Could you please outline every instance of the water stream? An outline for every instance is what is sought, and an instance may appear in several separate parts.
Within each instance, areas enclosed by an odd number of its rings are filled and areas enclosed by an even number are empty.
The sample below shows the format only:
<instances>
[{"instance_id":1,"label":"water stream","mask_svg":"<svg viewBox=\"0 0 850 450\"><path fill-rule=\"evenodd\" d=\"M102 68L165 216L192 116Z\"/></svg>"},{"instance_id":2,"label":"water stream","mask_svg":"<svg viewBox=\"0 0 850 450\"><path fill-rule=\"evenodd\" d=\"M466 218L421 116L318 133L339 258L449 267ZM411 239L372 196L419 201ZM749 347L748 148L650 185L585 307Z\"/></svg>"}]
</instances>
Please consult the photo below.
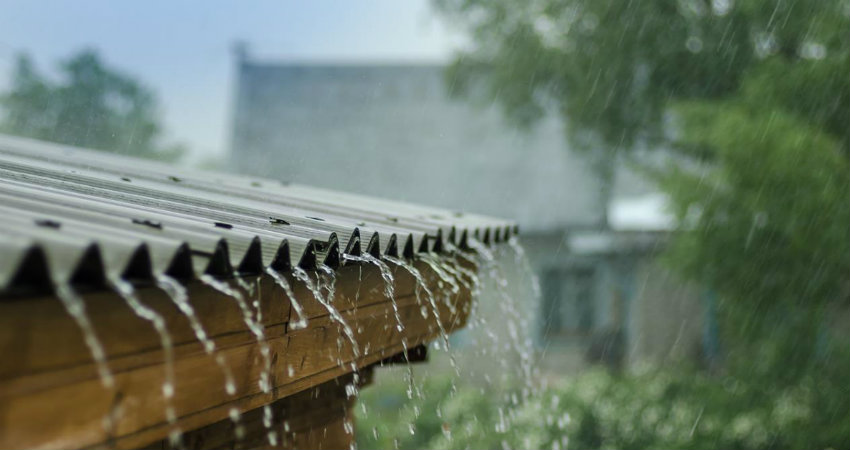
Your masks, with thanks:
<instances>
[{"instance_id":1,"label":"water stream","mask_svg":"<svg viewBox=\"0 0 850 450\"><path fill-rule=\"evenodd\" d=\"M172 443L178 443L181 435L181 430L175 426L177 418L173 400L175 389L174 361L172 340L163 317L152 309L141 303L132 285L119 277L110 277L109 282L115 291L128 305L138 317L151 323L159 337L163 352L164 368L164 379L162 387L162 394L165 405L166 418L171 427L170 438Z\"/></svg>"},{"instance_id":2,"label":"water stream","mask_svg":"<svg viewBox=\"0 0 850 450\"><path fill-rule=\"evenodd\" d=\"M536 392L532 345L528 331L530 324L528 313L510 292L505 272L499 260L505 253L490 247L472 237L468 241L472 251L462 250L448 243L447 254L423 254L419 258L433 273L431 287L436 283L438 290L431 289L424 274L409 260L387 256L382 260L371 255L342 255L345 260L376 266L384 283L383 293L391 303L397 333L404 334L405 326L396 296L394 274L387 262L409 272L415 281L414 295L423 318L433 315L439 334L438 349L441 343L458 378L461 373L451 346L447 327L440 313L440 301L444 302L452 315L457 313L457 295L462 289L472 293L473 301L462 304L462 308L475 308L475 301L485 285L492 285L503 320L500 324L504 332L486 329L485 333L493 342L493 355L505 355L506 349L518 355L518 364L506 363L503 367L524 383L521 390L506 393L507 407L500 408L495 431L503 434L509 428L515 414L512 405L518 405ZM262 359L258 385L264 395L272 392L271 372L272 368L271 348L266 340L261 305L260 279L250 283L237 276L236 281L242 289L235 289L228 282L203 274L200 279L204 284L235 301L249 330L255 336ZM336 288L336 271L320 263L314 277L300 267L293 268L293 277L304 284L319 304L327 311L330 321L339 325L343 333L337 340L339 353L335 363L344 365L342 348L346 338L351 346L353 357L349 365L354 374L353 383L345 387L347 395L357 397L359 388L358 362L362 355L353 329L335 306ZM149 322L158 334L164 357L162 393L168 422L173 428L171 435L172 443L179 443L180 432L174 407L175 377L172 340L163 317L140 301L132 285L117 277L109 277L109 283L138 317ZM185 287L169 276L161 274L156 277L156 284L171 300L187 319L195 336L207 354L214 358L224 374L226 392L231 395L236 394L236 385L231 370L202 325L189 301ZM82 299L67 283L56 286L57 296L82 331L85 342L91 353L103 385L108 388L114 386L114 380L107 363L105 352L92 327ZM269 267L265 271L289 299L292 311L288 325L291 330L305 329L309 318L287 277ZM531 286L535 300L539 298L540 286L526 255L516 237L511 237L506 248L513 252L513 260ZM408 339L402 335L401 342L407 364L408 399L424 399L421 389L417 385L408 356ZM262 419L270 446L279 445L271 405L265 404ZM238 439L242 439L245 432L239 409L233 407L229 412ZM484 318L470 317L470 327L486 323ZM353 423L345 422L346 433L353 431ZM414 405L415 416L419 416L419 405ZM410 433L415 432L415 423L410 423ZM242 291L254 300L249 304ZM457 389L452 380L452 396ZM444 432L451 437L451 431L448 427ZM290 377L295 372L288 366ZM433 333L434 327L430 324L429 333ZM489 374L483 374L489 383Z\"/></svg>"},{"instance_id":3,"label":"water stream","mask_svg":"<svg viewBox=\"0 0 850 450\"><path fill-rule=\"evenodd\" d=\"M439 313L439 310L433 292L429 289L421 272L411 264L402 259L387 256L386 259L391 262L408 271L415 279L418 287L423 291L430 306L439 330L440 336L443 341L452 366L455 370L458 376L460 375L458 367L449 342L449 337Z\"/></svg>"},{"instance_id":4,"label":"water stream","mask_svg":"<svg viewBox=\"0 0 850 450\"><path fill-rule=\"evenodd\" d=\"M332 268L324 264L318 264L319 273L317 273L317 287L320 292L323 286L327 291L326 303L332 306L335 300L336 288L336 271ZM358 365L359 354L355 354L355 356L351 363L351 367L353 372L351 382L345 386L345 393L348 398L357 397L359 394L359 385L360 377ZM343 423L343 427L347 434L353 434L354 426L349 414L346 413ZM338 354L337 364L342 365L342 338L337 338ZM359 352L359 347L352 338L352 346ZM322 278L323 274L326 279L324 282Z\"/></svg>"},{"instance_id":5,"label":"water stream","mask_svg":"<svg viewBox=\"0 0 850 450\"><path fill-rule=\"evenodd\" d=\"M530 261L523 247L516 236L511 236L508 241L509 246L514 253L515 261L523 270L526 277L532 288L532 292L534 300L539 300L541 297L541 290L539 280L531 265Z\"/></svg>"},{"instance_id":6,"label":"water stream","mask_svg":"<svg viewBox=\"0 0 850 450\"><path fill-rule=\"evenodd\" d=\"M241 293L230 286L227 282L213 278L211 275L205 274L199 278L203 283L221 293L233 299L238 305L242 313L244 322L249 329L255 336L263 359L263 363L258 382L258 386L264 394L270 394L272 389L271 382L271 372L272 368L271 349L265 339L264 330L262 324L256 321L253 313ZM271 428L271 420L269 420L266 428L268 431L268 440L276 442L276 435ZM272 415L271 408L269 404L264 406L264 415ZM239 416L233 414L234 409L231 409L231 419ZM239 427L238 420L233 421L237 424L237 431ZM257 303L256 311L259 311L259 303Z\"/></svg>"},{"instance_id":7,"label":"water stream","mask_svg":"<svg viewBox=\"0 0 850 450\"><path fill-rule=\"evenodd\" d=\"M396 330L401 333L404 329L403 323L398 306L394 286L395 281L394 276L388 265L382 261L369 254L365 254L361 256L347 255L343 255L344 259L351 261L375 265L378 269L384 282L384 295L391 303L396 323ZM409 349L407 339L402 334L401 342L405 359L407 371L406 376L408 385L407 392L408 399L412 399L415 393L421 399L421 391L417 388L411 364L409 360Z\"/></svg>"},{"instance_id":8,"label":"water stream","mask_svg":"<svg viewBox=\"0 0 850 450\"><path fill-rule=\"evenodd\" d=\"M507 279L499 261L499 257L484 244L476 239L469 239L469 244L479 256L486 275L493 284L496 292L500 299L498 303L507 327L509 340L509 345L519 358L519 364L515 364L516 370L515 377L520 383L521 388L519 392L524 402L533 394L539 391L533 367L533 348L529 331L530 321L528 317L524 316L515 297L509 294ZM518 407L521 403L515 392L505 393L506 404L508 405L507 412L500 421L500 428L506 430L515 416ZM488 333L494 340L494 345L501 336ZM504 357L503 362L508 360Z\"/></svg>"},{"instance_id":9,"label":"water stream","mask_svg":"<svg viewBox=\"0 0 850 450\"><path fill-rule=\"evenodd\" d=\"M305 270L297 266L293 268L293 274L295 278L304 283L306 287L310 290L316 300L328 313L331 320L339 324L352 347L352 352L355 357L351 364L353 370L356 370L356 361L361 356L360 351L356 341L356 338L352 329L339 312L331 303L332 297L328 300L322 295L320 281L313 282L313 280Z\"/></svg>"},{"instance_id":10,"label":"water stream","mask_svg":"<svg viewBox=\"0 0 850 450\"><path fill-rule=\"evenodd\" d=\"M384 295L391 302L396 322L396 328L401 333L404 329L403 321L400 316L400 312L396 300L394 289L394 277L390 269L384 262L365 252L362 256L355 256L346 254L342 256L347 260L375 265L379 270L384 283Z\"/></svg>"},{"instance_id":11,"label":"water stream","mask_svg":"<svg viewBox=\"0 0 850 450\"><path fill-rule=\"evenodd\" d=\"M60 283L56 285L56 294L68 313L79 327L83 335L84 341L88 347L97 368L101 382L105 388L112 388L114 385L114 379L107 363L105 352L101 343L97 337L91 324L85 309L85 305L82 299L73 289L68 283Z\"/></svg>"},{"instance_id":12,"label":"water stream","mask_svg":"<svg viewBox=\"0 0 850 450\"><path fill-rule=\"evenodd\" d=\"M445 266L441 258L433 254L425 253L419 255L420 260L427 264L435 273L441 281L447 283L451 288L451 293L456 294L460 291L460 287L452 276L444 270Z\"/></svg>"},{"instance_id":13,"label":"water stream","mask_svg":"<svg viewBox=\"0 0 850 450\"><path fill-rule=\"evenodd\" d=\"M159 274L156 278L157 285L172 301L187 319L197 339L201 344L206 354L214 358L215 362L222 370L225 380L225 390L230 395L236 394L236 387L232 372L224 357L221 353L217 353L215 343L209 336L200 322L192 306L188 300L188 295L185 287L172 277L164 274Z\"/></svg>"},{"instance_id":14,"label":"water stream","mask_svg":"<svg viewBox=\"0 0 850 450\"><path fill-rule=\"evenodd\" d=\"M269 266L266 268L266 272L283 291L290 301L291 306L297 315L299 320L293 322L290 317L289 327L293 330L297 330L306 328L308 324L308 320L300 303L297 299L288 280L280 273Z\"/></svg>"},{"instance_id":15,"label":"water stream","mask_svg":"<svg viewBox=\"0 0 850 450\"><path fill-rule=\"evenodd\" d=\"M449 252L447 256L447 265L453 268L458 276L459 280L463 280L463 276L468 279L463 286L469 288L473 298L478 298L480 293L480 278L477 272L481 264L475 254L461 249L450 243L445 243ZM467 269L461 262L461 258L474 267L474 270Z\"/></svg>"},{"instance_id":16,"label":"water stream","mask_svg":"<svg viewBox=\"0 0 850 450\"><path fill-rule=\"evenodd\" d=\"M256 338L259 346L261 354L265 361L265 368L261 373L258 385L265 394L270 390L270 382L271 350L265 340L263 326L254 320L254 315L241 293L233 288L224 281L216 279L209 274L200 275L200 279L203 283L235 301L239 307L242 313L244 322L248 328Z\"/></svg>"}]
</instances>

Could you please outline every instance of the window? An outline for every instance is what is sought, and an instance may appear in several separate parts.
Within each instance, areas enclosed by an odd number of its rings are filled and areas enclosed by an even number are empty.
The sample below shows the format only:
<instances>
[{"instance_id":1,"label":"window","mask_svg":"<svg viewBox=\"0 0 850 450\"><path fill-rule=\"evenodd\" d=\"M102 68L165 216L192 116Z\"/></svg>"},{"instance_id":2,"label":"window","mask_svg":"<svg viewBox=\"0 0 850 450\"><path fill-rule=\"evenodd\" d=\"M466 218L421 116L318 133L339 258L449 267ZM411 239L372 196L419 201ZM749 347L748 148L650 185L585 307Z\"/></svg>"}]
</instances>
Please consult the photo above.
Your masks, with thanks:
<instances>
[{"instance_id":1,"label":"window","mask_svg":"<svg viewBox=\"0 0 850 450\"><path fill-rule=\"evenodd\" d=\"M557 268L546 271L543 278L543 293L541 313L541 334L544 340L564 340L572 338L583 338L589 336L595 325L595 269L591 267L572 267L570 268Z\"/></svg>"}]
</instances>

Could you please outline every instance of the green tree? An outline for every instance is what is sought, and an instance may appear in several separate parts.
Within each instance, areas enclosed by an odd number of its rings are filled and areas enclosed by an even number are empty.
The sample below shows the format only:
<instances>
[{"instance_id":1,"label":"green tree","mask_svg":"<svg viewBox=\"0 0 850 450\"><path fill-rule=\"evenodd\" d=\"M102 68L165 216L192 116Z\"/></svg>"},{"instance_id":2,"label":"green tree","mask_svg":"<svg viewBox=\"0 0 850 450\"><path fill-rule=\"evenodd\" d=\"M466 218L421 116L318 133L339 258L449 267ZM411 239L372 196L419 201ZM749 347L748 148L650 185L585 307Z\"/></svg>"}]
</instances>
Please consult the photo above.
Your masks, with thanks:
<instances>
[{"instance_id":1,"label":"green tree","mask_svg":"<svg viewBox=\"0 0 850 450\"><path fill-rule=\"evenodd\" d=\"M571 143L599 160L609 175L614 162L636 151L663 147L672 153L668 166L650 171L670 197L684 230L676 236L668 257L681 272L718 292L723 335L730 354L727 367L751 374L764 373L791 383L828 358L826 317L835 305L847 305L850 268L850 182L848 162L850 148L850 4L845 0L784 1L762 0L533 0L434 0L440 10L471 32L472 46L457 57L447 74L453 94L499 102L510 121L525 127L549 112L562 116Z\"/></svg>"},{"instance_id":2,"label":"green tree","mask_svg":"<svg viewBox=\"0 0 850 450\"><path fill-rule=\"evenodd\" d=\"M14 69L10 91L0 96L3 115L0 130L13 134L83 147L163 160L177 160L185 151L180 145L164 145L160 143L162 130L157 117L157 106L153 93L135 79L107 66L95 51L85 50L74 55L60 64L60 80L54 81L41 74L27 55L19 55Z\"/></svg>"},{"instance_id":3,"label":"green tree","mask_svg":"<svg viewBox=\"0 0 850 450\"><path fill-rule=\"evenodd\" d=\"M616 153L669 140L667 120L671 104L684 99L726 99L738 96L745 81L755 82L761 76L782 73L788 76L756 83L769 95L765 100L824 123L847 144L850 97L847 90L848 10L847 0L782 1L764 0L646 0L638 1L616 0L433 0L441 11L472 34L472 49L459 54L447 73L453 93L482 95L499 102L510 119L525 127L553 109L563 117L571 140L581 148Z\"/></svg>"}]
</instances>

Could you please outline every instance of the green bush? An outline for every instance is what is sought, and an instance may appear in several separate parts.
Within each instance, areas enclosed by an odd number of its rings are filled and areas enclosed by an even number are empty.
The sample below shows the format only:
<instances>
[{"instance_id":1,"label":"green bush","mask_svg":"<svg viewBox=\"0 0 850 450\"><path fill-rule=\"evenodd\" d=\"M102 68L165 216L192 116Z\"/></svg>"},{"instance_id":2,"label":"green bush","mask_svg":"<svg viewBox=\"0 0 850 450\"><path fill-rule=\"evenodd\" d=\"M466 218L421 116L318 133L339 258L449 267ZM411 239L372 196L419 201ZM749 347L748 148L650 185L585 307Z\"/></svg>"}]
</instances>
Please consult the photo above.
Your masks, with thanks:
<instances>
[{"instance_id":1,"label":"green bush","mask_svg":"<svg viewBox=\"0 0 850 450\"><path fill-rule=\"evenodd\" d=\"M452 395L450 378L433 378L421 384L425 399L407 400L405 384L392 382L364 390L361 400L366 410L358 408L358 444L360 448L468 448L479 449L502 448L630 448L720 448L725 449L850 448L850 355L842 344L841 353L833 353L820 368L801 378L800 383L780 387L766 380L709 375L693 370L646 369L632 374L616 375L603 370L593 370L544 389L523 401L504 389L483 389L474 385L463 385Z\"/></svg>"}]
</instances>

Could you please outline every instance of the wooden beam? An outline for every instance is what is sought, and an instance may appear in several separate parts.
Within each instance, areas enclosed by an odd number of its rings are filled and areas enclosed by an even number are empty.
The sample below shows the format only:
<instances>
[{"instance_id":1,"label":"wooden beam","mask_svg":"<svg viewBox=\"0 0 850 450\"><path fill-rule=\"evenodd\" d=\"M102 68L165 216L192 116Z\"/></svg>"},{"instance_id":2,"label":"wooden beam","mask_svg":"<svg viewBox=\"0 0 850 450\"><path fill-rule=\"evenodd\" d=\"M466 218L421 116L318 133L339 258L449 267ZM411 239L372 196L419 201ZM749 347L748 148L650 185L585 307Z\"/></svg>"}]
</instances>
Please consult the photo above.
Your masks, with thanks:
<instances>
[{"instance_id":1,"label":"wooden beam","mask_svg":"<svg viewBox=\"0 0 850 450\"><path fill-rule=\"evenodd\" d=\"M166 405L160 392L164 379L163 354L158 336L148 322L136 317L121 299L107 291L84 295L88 313L107 354L109 365L115 377L115 387L107 390L101 384L78 327L69 318L58 300L48 297L0 303L0 347L5 352L0 368L0 446L7 448L69 448L94 447L137 448L166 438L174 426L190 431L228 418L231 407L247 412L351 372L351 361L360 369L403 351L402 338L411 348L439 337L439 328L429 305L420 303L414 294L415 281L405 270L394 270L396 302L404 329L398 332L392 303L384 297L381 275L373 266L350 266L339 269L334 304L354 331L359 350L359 358L340 327L303 284L287 277L309 320L306 329L294 330L289 325L295 320L289 300L269 277L243 281L257 285L249 301L258 301L266 343L270 349L272 391L264 394L258 384L263 367L262 346L246 327L236 302L199 283L189 286L190 300L198 317L233 373L236 389L233 395L226 393L224 372L196 339L187 319L161 291L152 287L138 289L140 299L164 317L174 343L175 396L173 402L178 418L173 426L165 418ZM465 289L447 301L439 301L438 312L444 327L450 331L464 325L470 308L470 293ZM425 265L418 265L432 291L442 292L435 274ZM104 417L112 418L104 427Z\"/></svg>"},{"instance_id":2,"label":"wooden beam","mask_svg":"<svg viewBox=\"0 0 850 450\"><path fill-rule=\"evenodd\" d=\"M277 401L271 404L273 423L269 428L264 422L264 408L258 408L243 414L237 423L229 418L183 434L181 443L183 448L190 450L221 448L240 449L265 448L284 449L306 448L315 449L349 449L355 436L351 427L354 423L353 410L355 398L347 394L346 386L354 384L361 388L371 379L371 369L366 369L357 382L351 374L344 375ZM152 450L170 450L174 447L168 439L153 443L145 448ZM274 434L275 445L270 445L269 432Z\"/></svg>"},{"instance_id":3,"label":"wooden beam","mask_svg":"<svg viewBox=\"0 0 850 450\"><path fill-rule=\"evenodd\" d=\"M390 365L397 364L422 363L428 361L427 345L421 344L391 356L382 360L380 364Z\"/></svg>"}]
</instances>

